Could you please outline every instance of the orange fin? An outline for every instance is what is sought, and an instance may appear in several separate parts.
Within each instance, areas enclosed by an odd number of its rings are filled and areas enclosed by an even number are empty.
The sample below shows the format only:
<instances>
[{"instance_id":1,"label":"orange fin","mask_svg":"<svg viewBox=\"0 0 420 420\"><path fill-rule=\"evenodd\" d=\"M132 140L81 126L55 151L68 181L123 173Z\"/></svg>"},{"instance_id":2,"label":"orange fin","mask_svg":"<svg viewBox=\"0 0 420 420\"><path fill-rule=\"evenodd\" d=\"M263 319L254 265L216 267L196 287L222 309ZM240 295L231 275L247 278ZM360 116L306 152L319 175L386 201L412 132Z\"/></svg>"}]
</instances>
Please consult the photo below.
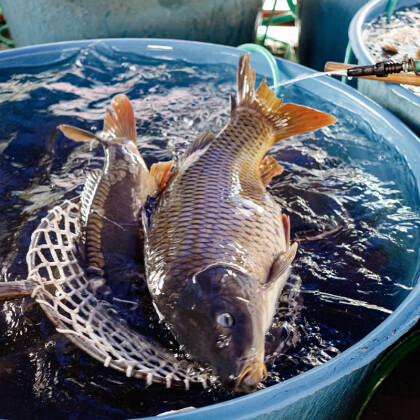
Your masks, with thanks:
<instances>
[{"instance_id":1,"label":"orange fin","mask_svg":"<svg viewBox=\"0 0 420 420\"><path fill-rule=\"evenodd\" d=\"M258 112L272 127L274 135L270 146L285 138L295 135L318 129L336 122L336 118L329 114L304 106L293 104L287 104L283 105L283 101L277 97L272 90L268 88L265 77L255 93L254 89L255 85L255 69L253 72L250 65L250 52L245 57L241 56L239 60L237 79L237 85L238 95L237 99L232 101L232 113L237 112L242 108L252 109Z\"/></svg>"},{"instance_id":2,"label":"orange fin","mask_svg":"<svg viewBox=\"0 0 420 420\"><path fill-rule=\"evenodd\" d=\"M286 240L286 247L289 248L290 244L290 217L284 214L282 216L282 222L284 230L284 232Z\"/></svg>"},{"instance_id":3,"label":"orange fin","mask_svg":"<svg viewBox=\"0 0 420 420\"><path fill-rule=\"evenodd\" d=\"M156 183L158 186L159 190L162 190L165 186L169 179L172 167L174 162L171 160L172 161L164 162L159 162L152 165L150 171L150 175L155 179Z\"/></svg>"},{"instance_id":4,"label":"orange fin","mask_svg":"<svg viewBox=\"0 0 420 420\"><path fill-rule=\"evenodd\" d=\"M267 278L264 284L268 285L273 283L277 281L283 274L287 272L296 254L298 246L296 242L292 244L292 246L287 248L285 252L278 255L274 260L272 264Z\"/></svg>"},{"instance_id":5,"label":"orange fin","mask_svg":"<svg viewBox=\"0 0 420 420\"><path fill-rule=\"evenodd\" d=\"M122 138L129 139L136 143L137 138L136 131L136 124L133 110L130 102L127 96L122 94L119 94L114 97L111 102L112 109L108 108L106 112L104 123L103 132L104 136L110 139Z\"/></svg>"},{"instance_id":6,"label":"orange fin","mask_svg":"<svg viewBox=\"0 0 420 420\"><path fill-rule=\"evenodd\" d=\"M81 129L68 125L63 124L58 126L58 127L66 137L70 138L72 140L77 141L81 141L86 142L96 140L100 141L102 140L95 135L85 130Z\"/></svg>"},{"instance_id":7,"label":"orange fin","mask_svg":"<svg viewBox=\"0 0 420 420\"><path fill-rule=\"evenodd\" d=\"M100 137L88 131L68 125L60 125L58 128L69 138L76 141L84 141L84 142L96 140L100 141L104 146L108 141L113 140L122 143L128 139L132 141L135 145L137 140L136 131L136 125L133 110L129 100L125 95L121 94L115 96L110 103L113 109L107 108L105 116L103 134L105 138Z\"/></svg>"},{"instance_id":8,"label":"orange fin","mask_svg":"<svg viewBox=\"0 0 420 420\"><path fill-rule=\"evenodd\" d=\"M279 175L283 172L284 168L283 166L279 165L277 161L271 156L265 156L260 165L260 173L262 181L265 187L267 187L273 177Z\"/></svg>"},{"instance_id":9,"label":"orange fin","mask_svg":"<svg viewBox=\"0 0 420 420\"><path fill-rule=\"evenodd\" d=\"M278 255L273 263L271 268L269 277L266 283L271 283L269 282L275 281L283 274L287 271L296 255L297 249L298 246L296 242L283 253Z\"/></svg>"},{"instance_id":10,"label":"orange fin","mask_svg":"<svg viewBox=\"0 0 420 420\"><path fill-rule=\"evenodd\" d=\"M297 250L298 246L297 242L290 244L290 220L287 215L283 214L281 222L282 221L286 243L286 251L278 255L274 260L272 264L267 278L265 284L268 284L276 281L283 274L287 271L292 262L295 257Z\"/></svg>"}]
</instances>

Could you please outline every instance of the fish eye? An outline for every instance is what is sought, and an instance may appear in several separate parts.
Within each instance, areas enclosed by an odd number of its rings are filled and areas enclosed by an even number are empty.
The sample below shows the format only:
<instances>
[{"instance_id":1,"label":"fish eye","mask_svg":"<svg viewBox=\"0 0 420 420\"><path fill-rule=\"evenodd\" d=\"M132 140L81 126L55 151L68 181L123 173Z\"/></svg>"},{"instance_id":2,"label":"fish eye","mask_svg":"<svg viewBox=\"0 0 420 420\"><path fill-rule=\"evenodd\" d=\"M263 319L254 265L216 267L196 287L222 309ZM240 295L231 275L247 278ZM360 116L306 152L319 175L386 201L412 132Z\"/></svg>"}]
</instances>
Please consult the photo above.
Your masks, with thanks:
<instances>
[{"instance_id":1,"label":"fish eye","mask_svg":"<svg viewBox=\"0 0 420 420\"><path fill-rule=\"evenodd\" d=\"M223 313L218 315L216 320L219 325L225 328L229 328L233 326L234 320L233 316L229 313Z\"/></svg>"}]
</instances>

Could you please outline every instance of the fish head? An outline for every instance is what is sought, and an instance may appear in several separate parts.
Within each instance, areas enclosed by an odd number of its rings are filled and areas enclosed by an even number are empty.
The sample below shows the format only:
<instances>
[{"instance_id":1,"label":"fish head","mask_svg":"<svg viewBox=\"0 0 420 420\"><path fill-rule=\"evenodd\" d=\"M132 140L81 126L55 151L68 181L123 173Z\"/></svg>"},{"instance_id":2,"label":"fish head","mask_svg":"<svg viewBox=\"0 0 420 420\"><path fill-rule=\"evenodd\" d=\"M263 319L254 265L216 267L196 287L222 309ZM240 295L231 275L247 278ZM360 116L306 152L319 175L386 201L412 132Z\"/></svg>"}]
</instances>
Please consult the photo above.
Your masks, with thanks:
<instances>
[{"instance_id":1,"label":"fish head","mask_svg":"<svg viewBox=\"0 0 420 420\"><path fill-rule=\"evenodd\" d=\"M267 375L267 370L264 362L265 322L263 294L260 285L252 281L251 276L240 269L223 265L212 265L188 278L186 286L175 298L167 319L180 344L182 344L193 359L210 365L227 388L240 392L251 392L256 390L257 386Z\"/></svg>"}]
</instances>

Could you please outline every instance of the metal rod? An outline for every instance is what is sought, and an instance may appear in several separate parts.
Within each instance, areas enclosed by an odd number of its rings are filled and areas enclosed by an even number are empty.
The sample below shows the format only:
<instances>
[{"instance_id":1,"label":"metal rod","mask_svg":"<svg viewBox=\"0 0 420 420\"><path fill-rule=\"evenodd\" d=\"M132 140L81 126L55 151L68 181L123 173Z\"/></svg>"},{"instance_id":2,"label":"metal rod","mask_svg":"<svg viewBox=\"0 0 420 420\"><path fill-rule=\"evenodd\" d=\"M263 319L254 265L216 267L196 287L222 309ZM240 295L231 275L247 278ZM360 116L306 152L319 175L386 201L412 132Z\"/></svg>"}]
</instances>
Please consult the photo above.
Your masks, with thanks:
<instances>
[{"instance_id":1,"label":"metal rod","mask_svg":"<svg viewBox=\"0 0 420 420\"><path fill-rule=\"evenodd\" d=\"M386 82L396 84L404 84L411 85L420 86L420 78L414 74L408 73L398 73L396 74L390 74L386 77L368 76L358 76L357 78L373 80ZM346 69L351 68L356 66L352 64L348 64L333 62L327 62L325 65L324 71L330 71Z\"/></svg>"}]
</instances>

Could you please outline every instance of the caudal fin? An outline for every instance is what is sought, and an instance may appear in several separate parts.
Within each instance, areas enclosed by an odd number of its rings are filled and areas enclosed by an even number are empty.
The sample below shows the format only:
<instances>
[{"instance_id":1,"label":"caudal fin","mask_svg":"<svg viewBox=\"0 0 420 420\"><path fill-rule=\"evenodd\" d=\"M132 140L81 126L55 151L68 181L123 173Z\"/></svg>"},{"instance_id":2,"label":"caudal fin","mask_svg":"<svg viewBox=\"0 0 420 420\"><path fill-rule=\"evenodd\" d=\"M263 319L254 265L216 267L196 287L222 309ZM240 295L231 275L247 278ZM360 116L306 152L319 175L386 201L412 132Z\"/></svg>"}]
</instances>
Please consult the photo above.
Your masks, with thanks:
<instances>
[{"instance_id":1,"label":"caudal fin","mask_svg":"<svg viewBox=\"0 0 420 420\"><path fill-rule=\"evenodd\" d=\"M289 103L283 105L282 99L277 98L273 91L269 89L264 78L255 92L255 70L252 70L250 64L250 53L248 52L245 57L240 56L237 75L237 100L233 100L232 105L232 112L240 108L249 108L259 112L264 119L271 125L275 134L273 144L285 138L295 135L318 129L331 124L338 120L331 115L308 107Z\"/></svg>"},{"instance_id":2,"label":"caudal fin","mask_svg":"<svg viewBox=\"0 0 420 420\"><path fill-rule=\"evenodd\" d=\"M58 127L67 137L75 141L79 141L86 142L96 140L100 141L106 148L109 141L124 144L127 140L131 140L136 146L136 126L134 114L131 104L127 96L120 94L114 97L111 102L111 107L106 110L102 137L82 129L72 126L63 124Z\"/></svg>"},{"instance_id":3,"label":"caudal fin","mask_svg":"<svg viewBox=\"0 0 420 420\"><path fill-rule=\"evenodd\" d=\"M136 130L136 124L133 110L130 102L127 96L123 94L119 94L112 99L111 104L112 109L108 108L106 112L104 123L103 133L105 137L110 139L121 138L131 139L135 144L137 139Z\"/></svg>"}]
</instances>

